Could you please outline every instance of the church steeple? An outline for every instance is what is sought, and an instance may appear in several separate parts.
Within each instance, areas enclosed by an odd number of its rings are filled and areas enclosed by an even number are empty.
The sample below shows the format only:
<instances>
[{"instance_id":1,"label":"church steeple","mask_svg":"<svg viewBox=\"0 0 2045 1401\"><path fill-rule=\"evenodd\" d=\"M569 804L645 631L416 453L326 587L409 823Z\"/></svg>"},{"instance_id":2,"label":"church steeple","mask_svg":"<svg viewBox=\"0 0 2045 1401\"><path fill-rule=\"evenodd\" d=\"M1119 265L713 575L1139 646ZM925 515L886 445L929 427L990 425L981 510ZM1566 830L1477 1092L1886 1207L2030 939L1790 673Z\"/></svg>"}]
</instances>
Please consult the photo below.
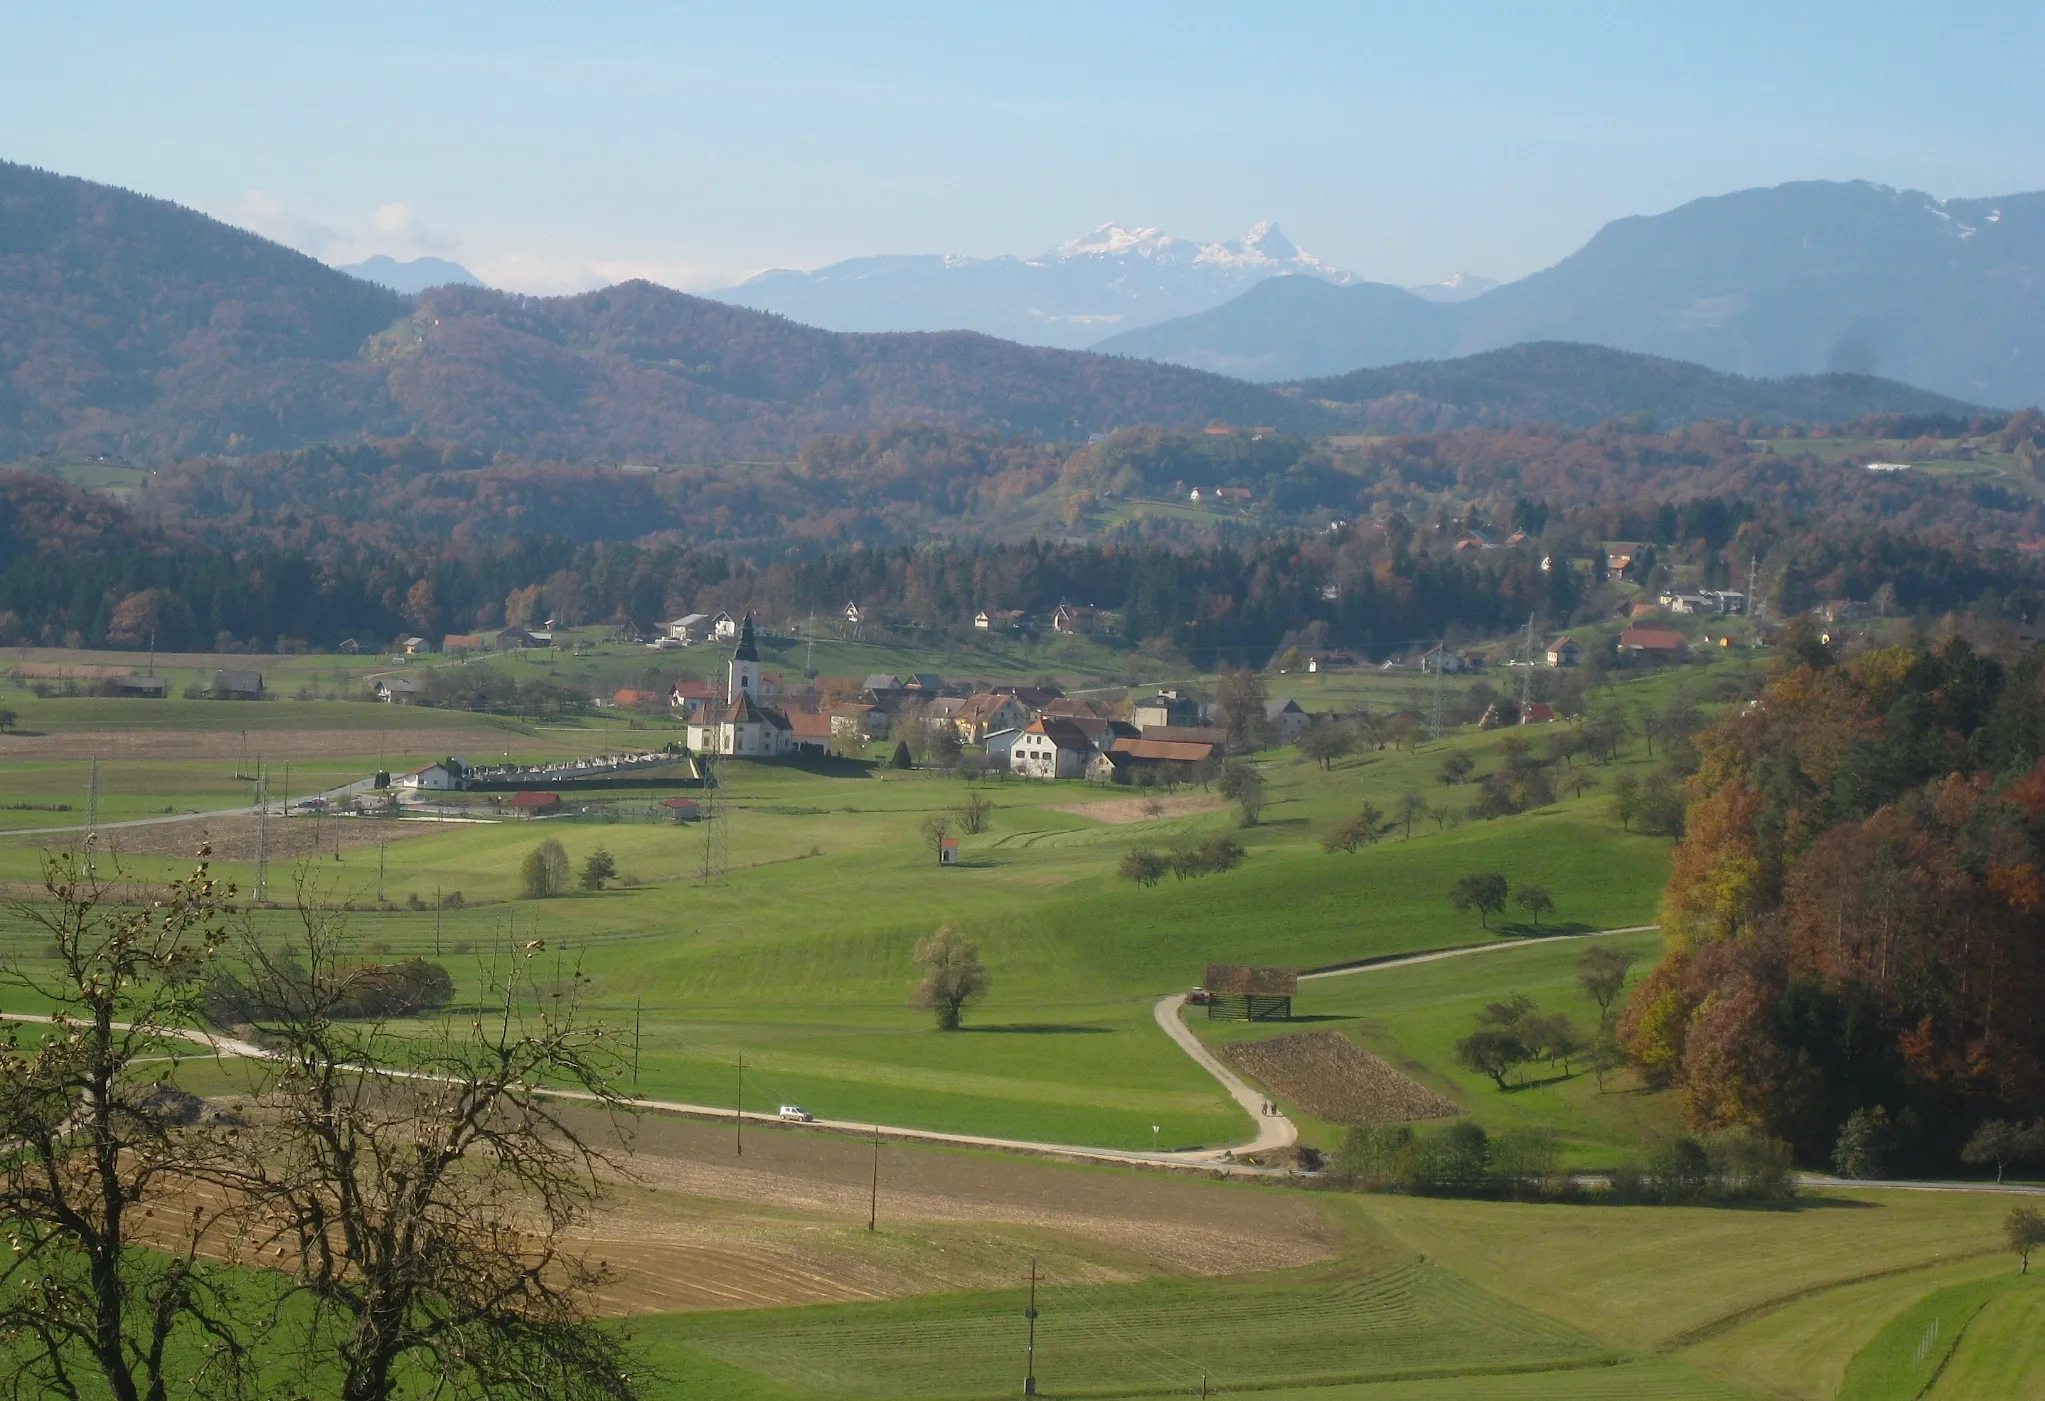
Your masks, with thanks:
<instances>
[{"instance_id":1,"label":"church steeple","mask_svg":"<svg viewBox=\"0 0 2045 1401\"><path fill-rule=\"evenodd\" d=\"M760 663L755 641L754 626L751 614L747 612L742 621L738 641L728 668L727 702L735 705L742 696L757 700L760 674Z\"/></svg>"}]
</instances>

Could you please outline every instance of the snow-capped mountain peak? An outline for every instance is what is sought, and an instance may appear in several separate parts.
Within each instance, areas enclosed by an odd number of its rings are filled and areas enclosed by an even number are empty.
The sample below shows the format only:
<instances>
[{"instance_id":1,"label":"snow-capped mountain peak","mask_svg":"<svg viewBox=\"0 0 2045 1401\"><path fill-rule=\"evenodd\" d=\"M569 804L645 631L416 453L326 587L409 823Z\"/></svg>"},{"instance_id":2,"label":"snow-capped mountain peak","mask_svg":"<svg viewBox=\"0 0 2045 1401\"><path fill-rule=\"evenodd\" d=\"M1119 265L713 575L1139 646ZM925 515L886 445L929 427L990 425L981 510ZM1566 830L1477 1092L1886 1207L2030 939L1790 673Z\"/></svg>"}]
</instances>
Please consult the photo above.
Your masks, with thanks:
<instances>
[{"instance_id":1,"label":"snow-capped mountain peak","mask_svg":"<svg viewBox=\"0 0 2045 1401\"><path fill-rule=\"evenodd\" d=\"M1305 273L1338 282L1356 281L1353 275L1330 266L1289 241L1272 220L1258 221L1241 239L1203 243L1165 232L1154 226L1129 227L1110 221L1079 237L1061 243L1032 262L1043 264L1068 263L1079 260L1124 260L1139 258L1155 264L1194 265L1204 270L1261 277L1286 273Z\"/></svg>"}]
</instances>

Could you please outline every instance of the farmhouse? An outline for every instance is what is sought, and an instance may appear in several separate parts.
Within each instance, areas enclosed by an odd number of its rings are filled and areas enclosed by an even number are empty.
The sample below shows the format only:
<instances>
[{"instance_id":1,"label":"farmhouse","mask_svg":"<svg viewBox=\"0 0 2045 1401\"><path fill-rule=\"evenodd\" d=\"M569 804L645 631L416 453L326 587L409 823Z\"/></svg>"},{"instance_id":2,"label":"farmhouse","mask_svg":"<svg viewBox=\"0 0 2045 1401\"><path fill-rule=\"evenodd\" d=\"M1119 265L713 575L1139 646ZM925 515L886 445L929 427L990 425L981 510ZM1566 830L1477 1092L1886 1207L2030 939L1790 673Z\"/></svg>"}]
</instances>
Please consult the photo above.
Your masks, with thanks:
<instances>
[{"instance_id":1,"label":"farmhouse","mask_svg":"<svg viewBox=\"0 0 2045 1401\"><path fill-rule=\"evenodd\" d=\"M739 628L738 641L727 669L726 705L708 707L687 727L688 745L695 752L747 757L780 757L794 752L797 746L794 729L787 716L756 699L760 689L761 674L752 618L748 613Z\"/></svg>"},{"instance_id":2,"label":"farmhouse","mask_svg":"<svg viewBox=\"0 0 2045 1401\"><path fill-rule=\"evenodd\" d=\"M498 650L523 649L537 645L533 634L522 626L513 625L500 630L493 639Z\"/></svg>"},{"instance_id":3,"label":"farmhouse","mask_svg":"<svg viewBox=\"0 0 2045 1401\"><path fill-rule=\"evenodd\" d=\"M1218 728L1198 726L1148 726L1141 730L1141 738L1169 743L1183 743L1204 744L1212 747L1217 756L1224 752L1226 743L1226 732Z\"/></svg>"},{"instance_id":4,"label":"farmhouse","mask_svg":"<svg viewBox=\"0 0 2045 1401\"><path fill-rule=\"evenodd\" d=\"M974 624L976 629L984 632L1013 631L1021 626L1024 616L1022 610L983 610L975 615Z\"/></svg>"},{"instance_id":5,"label":"farmhouse","mask_svg":"<svg viewBox=\"0 0 2045 1401\"><path fill-rule=\"evenodd\" d=\"M1023 733L1021 727L989 732L982 741L985 753L990 762L996 766L1012 769L1012 746Z\"/></svg>"},{"instance_id":6,"label":"farmhouse","mask_svg":"<svg viewBox=\"0 0 2045 1401\"><path fill-rule=\"evenodd\" d=\"M1082 778L1095 749L1085 734L1069 719L1046 717L1034 722L1019 735L1010 747L1010 767L1014 773L1026 777L1045 779Z\"/></svg>"},{"instance_id":7,"label":"farmhouse","mask_svg":"<svg viewBox=\"0 0 2045 1401\"><path fill-rule=\"evenodd\" d=\"M373 692L378 700L388 704L417 704L423 689L418 682L402 677L380 678L374 685Z\"/></svg>"},{"instance_id":8,"label":"farmhouse","mask_svg":"<svg viewBox=\"0 0 2045 1401\"><path fill-rule=\"evenodd\" d=\"M843 613L844 620L847 624L856 626L862 624L866 619L866 611L857 601L850 601L844 606Z\"/></svg>"},{"instance_id":9,"label":"farmhouse","mask_svg":"<svg viewBox=\"0 0 2045 1401\"><path fill-rule=\"evenodd\" d=\"M991 688L991 694L1012 696L1034 715L1041 712L1049 703L1061 697L1063 692L1054 687L1041 687L1026 685L998 685Z\"/></svg>"},{"instance_id":10,"label":"farmhouse","mask_svg":"<svg viewBox=\"0 0 2045 1401\"><path fill-rule=\"evenodd\" d=\"M1311 716L1290 697L1277 697L1266 702L1265 709L1265 720L1281 744L1293 742L1311 723Z\"/></svg>"},{"instance_id":11,"label":"farmhouse","mask_svg":"<svg viewBox=\"0 0 2045 1401\"><path fill-rule=\"evenodd\" d=\"M1557 639L1547 648L1546 657L1549 666L1558 668L1579 666L1582 661L1582 648L1573 637L1565 635Z\"/></svg>"},{"instance_id":12,"label":"farmhouse","mask_svg":"<svg viewBox=\"0 0 2045 1401\"><path fill-rule=\"evenodd\" d=\"M1210 742L1160 740L1146 735L1139 737L1116 736L1110 740L1106 755L1115 766L1114 781L1130 782L1136 772L1145 770L1175 781L1191 781L1203 765L1210 764L1218 755L1218 746Z\"/></svg>"},{"instance_id":13,"label":"farmhouse","mask_svg":"<svg viewBox=\"0 0 2045 1401\"><path fill-rule=\"evenodd\" d=\"M1452 675L1461 672L1464 668L1463 658L1439 644L1423 655L1420 664L1423 673L1430 674L1438 673Z\"/></svg>"},{"instance_id":14,"label":"farmhouse","mask_svg":"<svg viewBox=\"0 0 2045 1401\"><path fill-rule=\"evenodd\" d=\"M1154 695L1138 701L1133 709L1132 718L1139 728L1147 732L1156 727L1194 726L1199 723L1201 706L1198 700L1175 689L1162 689Z\"/></svg>"},{"instance_id":15,"label":"farmhouse","mask_svg":"<svg viewBox=\"0 0 2045 1401\"><path fill-rule=\"evenodd\" d=\"M695 721L707 706L725 703L724 689L713 682L681 679L672 683L668 703L671 710L680 711L685 721Z\"/></svg>"},{"instance_id":16,"label":"farmhouse","mask_svg":"<svg viewBox=\"0 0 2045 1401\"><path fill-rule=\"evenodd\" d=\"M433 650L427 639L417 636L412 636L401 639L400 645L404 654L408 656L425 655Z\"/></svg>"},{"instance_id":17,"label":"farmhouse","mask_svg":"<svg viewBox=\"0 0 2045 1401\"><path fill-rule=\"evenodd\" d=\"M415 769L398 777L399 786L424 791L454 791L466 786L467 766L458 756Z\"/></svg>"},{"instance_id":18,"label":"farmhouse","mask_svg":"<svg viewBox=\"0 0 2045 1401\"><path fill-rule=\"evenodd\" d=\"M1098 629L1098 611L1091 607L1063 604L1054 612L1052 623L1054 632L1071 635L1091 635Z\"/></svg>"},{"instance_id":19,"label":"farmhouse","mask_svg":"<svg viewBox=\"0 0 2045 1401\"><path fill-rule=\"evenodd\" d=\"M690 645L705 640L710 618L701 612L692 612L668 621L665 628L668 637L685 645Z\"/></svg>"},{"instance_id":20,"label":"farmhouse","mask_svg":"<svg viewBox=\"0 0 2045 1401\"><path fill-rule=\"evenodd\" d=\"M1032 718L1028 709L1012 696L981 693L966 698L958 704L957 712L950 717L964 743L981 743L992 732L1010 729L1019 729L1028 724Z\"/></svg>"},{"instance_id":21,"label":"farmhouse","mask_svg":"<svg viewBox=\"0 0 2045 1401\"><path fill-rule=\"evenodd\" d=\"M231 669L218 669L213 672L211 692L215 699L250 700L261 700L265 694L262 674L255 671Z\"/></svg>"},{"instance_id":22,"label":"farmhouse","mask_svg":"<svg viewBox=\"0 0 2045 1401\"><path fill-rule=\"evenodd\" d=\"M129 675L114 679L115 692L121 697L154 698L166 698L168 694L168 679L158 676L137 676Z\"/></svg>"},{"instance_id":23,"label":"farmhouse","mask_svg":"<svg viewBox=\"0 0 2045 1401\"><path fill-rule=\"evenodd\" d=\"M1689 652L1688 639L1680 632L1670 629L1629 626L1620 634L1617 647L1622 656L1650 660L1679 660Z\"/></svg>"},{"instance_id":24,"label":"farmhouse","mask_svg":"<svg viewBox=\"0 0 2045 1401\"><path fill-rule=\"evenodd\" d=\"M820 753L827 749L833 734L834 716L810 706L802 705L789 707L782 711L789 723L795 747L799 750L807 749Z\"/></svg>"},{"instance_id":25,"label":"farmhouse","mask_svg":"<svg viewBox=\"0 0 2045 1401\"><path fill-rule=\"evenodd\" d=\"M721 641L731 641L739 635L740 625L728 612L721 611L711 617L709 625L711 638Z\"/></svg>"},{"instance_id":26,"label":"farmhouse","mask_svg":"<svg viewBox=\"0 0 2045 1401\"><path fill-rule=\"evenodd\" d=\"M886 711L876 706L855 703L834 707L828 712L831 736L855 740L868 740L885 734L889 726L889 718Z\"/></svg>"}]
</instances>

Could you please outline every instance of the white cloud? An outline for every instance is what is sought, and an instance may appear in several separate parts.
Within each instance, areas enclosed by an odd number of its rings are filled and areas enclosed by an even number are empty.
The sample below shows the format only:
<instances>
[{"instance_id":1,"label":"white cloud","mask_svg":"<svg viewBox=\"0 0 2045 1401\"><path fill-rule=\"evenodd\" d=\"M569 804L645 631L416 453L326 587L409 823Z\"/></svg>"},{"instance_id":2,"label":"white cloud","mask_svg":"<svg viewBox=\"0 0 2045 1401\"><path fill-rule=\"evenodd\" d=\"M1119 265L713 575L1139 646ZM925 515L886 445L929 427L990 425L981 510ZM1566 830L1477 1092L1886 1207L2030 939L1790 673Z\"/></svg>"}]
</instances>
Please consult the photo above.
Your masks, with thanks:
<instances>
[{"instance_id":1,"label":"white cloud","mask_svg":"<svg viewBox=\"0 0 2045 1401\"><path fill-rule=\"evenodd\" d=\"M584 259L528 250L509 250L493 254L481 254L464 264L491 286L534 295L562 295L582 292L634 279L645 279L676 290L698 292L727 286L732 280L727 271L692 263L651 260Z\"/></svg>"},{"instance_id":2,"label":"white cloud","mask_svg":"<svg viewBox=\"0 0 2045 1401\"><path fill-rule=\"evenodd\" d=\"M252 190L244 194L233 212L225 216L228 221L315 257L325 257L327 249L345 237L330 225L292 208L277 198L259 190Z\"/></svg>"}]
</instances>

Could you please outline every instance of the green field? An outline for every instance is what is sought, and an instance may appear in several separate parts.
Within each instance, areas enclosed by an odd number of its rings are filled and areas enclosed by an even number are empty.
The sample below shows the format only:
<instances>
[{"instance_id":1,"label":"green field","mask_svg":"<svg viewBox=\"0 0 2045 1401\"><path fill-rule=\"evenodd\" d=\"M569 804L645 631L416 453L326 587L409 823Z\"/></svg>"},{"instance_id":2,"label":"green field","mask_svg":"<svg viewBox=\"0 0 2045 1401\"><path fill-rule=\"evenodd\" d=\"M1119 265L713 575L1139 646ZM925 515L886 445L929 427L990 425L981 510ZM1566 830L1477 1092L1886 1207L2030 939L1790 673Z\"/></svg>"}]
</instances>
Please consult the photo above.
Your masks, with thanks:
<instances>
[{"instance_id":1,"label":"green field","mask_svg":"<svg viewBox=\"0 0 2045 1401\"><path fill-rule=\"evenodd\" d=\"M1152 1022L1153 1000L1196 983L1209 960L1314 968L1460 945L1495 945L1471 956L1306 981L1287 1027L1192 1022L1211 1042L1332 1028L1392 1061L1493 1129L1552 1127L1578 1167L1610 1166L1677 1122L1673 1104L1630 1079L1532 1068L1506 1093L1452 1065L1451 1047L1483 1002L1520 990L1588 1030L1596 1013L1573 984L1584 940L1547 937L1651 922L1667 866L1667 840L1622 831L1608 810L1612 778L1650 762L1636 741L1584 797L1499 821L1422 822L1353 854L1324 853L1320 836L1367 801L1390 812L1405 791L1460 808L1475 790L1438 781L1443 755L1460 748L1490 771L1506 736L1466 729L1417 749L1357 752L1325 771L1282 749L1258 757L1269 802L1254 828L1198 787L1178 790L1171 815L1144 815L1130 790L1012 780L982 786L995 805L989 831L962 839L963 865L940 869L917 830L966 794L958 776L880 768L839 775L792 765L729 763L719 792L729 880L705 885L702 827L638 823L325 819L359 843L317 862L312 879L351 914L366 955L436 955L472 988L488 961L540 937L558 974L580 966L597 1016L640 1033L639 1094L729 1104L741 1054L748 1108L796 1102L825 1117L1003 1137L1133 1148L1206 1146L1244 1141L1254 1125ZM1615 1208L1318 1194L1298 1200L1336 1223L1323 1264L1105 1281L1058 1272L1091 1257L1053 1232L902 1223L895 1241L831 1237L835 1251L976 1252L1005 1262L1018 1289L927 1289L879 1302L639 1316L623 1324L651 1353L663 1397L995 1396L1020 1389L1023 1275L1034 1250L1055 1266L1041 1297L1038 1368L1045 1395L1200 1394L1330 1399L1827 1397L1917 1359L1927 1319L1953 1339L1931 1396L2023 1394L2036 1380L2037 1296L1997 1247L2004 1198L1898 1192L1831 1196L1785 1210ZM245 803L241 746L293 753L294 793L435 754L437 740L528 757L602 751L630 720L609 713L557 724L325 700L243 704L41 698L13 692L26 736L0 762L0 824L64 825L40 804L82 804L88 750L143 746L102 762L102 821ZM1123 658L1085 642L1087 669L996 645L967 655L820 642L818 671L920 670L1113 682ZM911 1006L916 941L946 923L979 939L994 988L954 1035ZM519 899L518 864L543 836L562 840L574 863L602 845L625 878L612 890L539 901ZM1145 889L1117 878L1124 853L1227 833L1249 850L1238 870ZM1444 898L1456 875L1491 871L1550 888L1558 906L1536 929L1515 909L1487 930ZM1427 694L1410 673L1272 678L1311 709L1414 706ZM1637 714L1752 665L1745 659L1625 680L1612 696ZM545 660L497 658L474 665L630 672L655 655L613 645ZM27 891L49 838L0 837L0 882ZM324 687L340 658L286 658L276 674ZM187 858L134 852L120 860L139 879L176 873ZM1648 968L1660 949L1652 932L1608 937ZM773 1228L792 1240L820 1228L791 1206ZM1299 1119L1306 1142L1331 1147L1344 1126ZM719 1202L677 1197L688 1219L722 1220ZM0 930L0 952L38 957L25 932ZM192 1066L191 1084L230 1084L231 1070ZM217 868L246 888L254 868L232 856ZM932 1150L899 1149L903 1173ZM206 745L196 757L147 746Z\"/></svg>"}]
</instances>

